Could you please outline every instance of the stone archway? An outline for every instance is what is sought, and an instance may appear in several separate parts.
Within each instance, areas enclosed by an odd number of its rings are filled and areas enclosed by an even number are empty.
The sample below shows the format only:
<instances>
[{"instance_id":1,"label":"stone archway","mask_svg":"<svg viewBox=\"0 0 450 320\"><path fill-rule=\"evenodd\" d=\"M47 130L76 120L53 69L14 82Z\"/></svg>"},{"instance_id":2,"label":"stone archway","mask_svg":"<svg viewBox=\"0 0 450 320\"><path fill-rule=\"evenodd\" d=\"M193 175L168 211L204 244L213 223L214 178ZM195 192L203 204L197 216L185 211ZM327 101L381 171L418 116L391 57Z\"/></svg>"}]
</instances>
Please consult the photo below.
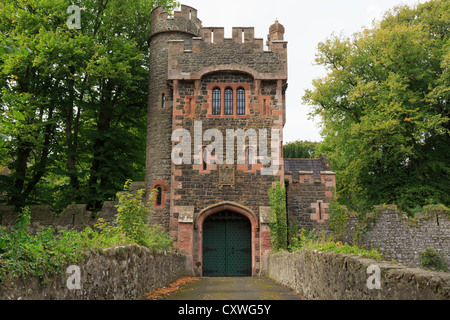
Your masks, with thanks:
<instances>
[{"instance_id":1,"label":"stone archway","mask_svg":"<svg viewBox=\"0 0 450 320\"><path fill-rule=\"evenodd\" d=\"M196 273L202 276L251 276L255 275L255 265L258 245L256 239L259 228L258 221L255 214L249 209L237 204L231 203L221 203L203 210L197 217L195 223L196 235L195 237L194 254L197 258L196 267Z\"/></svg>"},{"instance_id":2,"label":"stone archway","mask_svg":"<svg viewBox=\"0 0 450 320\"><path fill-rule=\"evenodd\" d=\"M203 276L210 277L247 277L252 275L252 258L251 235L251 225L249 219L238 213L231 211L222 211L211 215L205 219L203 226L203 245L202 243L203 254L202 258L203 264L202 268Z\"/></svg>"}]
</instances>

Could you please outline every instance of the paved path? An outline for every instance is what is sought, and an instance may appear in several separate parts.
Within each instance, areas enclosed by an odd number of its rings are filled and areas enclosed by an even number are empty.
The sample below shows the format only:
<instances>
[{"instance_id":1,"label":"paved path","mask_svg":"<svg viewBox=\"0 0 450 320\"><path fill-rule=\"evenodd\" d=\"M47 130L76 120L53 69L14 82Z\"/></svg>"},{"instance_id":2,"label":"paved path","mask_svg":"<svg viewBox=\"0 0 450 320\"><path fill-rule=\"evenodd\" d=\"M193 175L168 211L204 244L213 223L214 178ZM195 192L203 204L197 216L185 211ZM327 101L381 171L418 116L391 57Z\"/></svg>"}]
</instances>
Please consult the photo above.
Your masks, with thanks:
<instances>
[{"instance_id":1,"label":"paved path","mask_svg":"<svg viewBox=\"0 0 450 320\"><path fill-rule=\"evenodd\" d=\"M186 300L190 301L211 300L302 300L302 297L293 291L278 284L274 281L270 279L257 277L250 277L246 278L202 278L183 287L178 291L165 298L165 300Z\"/></svg>"}]
</instances>

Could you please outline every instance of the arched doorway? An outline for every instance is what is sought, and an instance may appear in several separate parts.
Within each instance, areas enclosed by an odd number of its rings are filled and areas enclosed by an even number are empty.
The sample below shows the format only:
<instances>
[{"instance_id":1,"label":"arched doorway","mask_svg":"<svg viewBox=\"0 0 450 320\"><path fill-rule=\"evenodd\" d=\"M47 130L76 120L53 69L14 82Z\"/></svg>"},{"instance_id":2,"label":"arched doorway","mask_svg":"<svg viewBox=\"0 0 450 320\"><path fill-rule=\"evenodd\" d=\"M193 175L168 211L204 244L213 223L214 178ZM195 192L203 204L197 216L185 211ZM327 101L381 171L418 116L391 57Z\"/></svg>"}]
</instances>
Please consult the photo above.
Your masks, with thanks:
<instances>
[{"instance_id":1,"label":"arched doorway","mask_svg":"<svg viewBox=\"0 0 450 320\"><path fill-rule=\"evenodd\" d=\"M252 276L252 230L250 220L245 216L239 213L229 210L223 210L207 217L203 223L203 276L212 277L241 277Z\"/></svg>"}]
</instances>

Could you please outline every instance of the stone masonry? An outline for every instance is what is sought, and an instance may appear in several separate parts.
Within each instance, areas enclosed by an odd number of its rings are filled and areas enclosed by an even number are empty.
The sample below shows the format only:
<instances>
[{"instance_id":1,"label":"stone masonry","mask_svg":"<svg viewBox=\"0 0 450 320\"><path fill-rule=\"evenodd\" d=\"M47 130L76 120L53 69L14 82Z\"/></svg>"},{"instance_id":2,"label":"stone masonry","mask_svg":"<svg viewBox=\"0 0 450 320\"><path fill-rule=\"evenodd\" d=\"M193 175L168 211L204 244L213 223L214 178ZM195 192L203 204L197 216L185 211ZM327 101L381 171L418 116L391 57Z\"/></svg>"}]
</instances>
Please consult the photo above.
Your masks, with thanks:
<instances>
[{"instance_id":1,"label":"stone masonry","mask_svg":"<svg viewBox=\"0 0 450 320\"><path fill-rule=\"evenodd\" d=\"M148 40L150 57L146 163L145 182L134 182L133 189L145 188L147 200L155 189L159 195L154 200L150 222L164 227L172 236L176 248L185 253L196 275L203 275L203 261L204 249L203 234L205 221L216 218L225 212L236 214L250 226L250 248L238 249L248 254L251 275L261 274L266 267L268 256L271 250L269 220L271 214L268 191L277 181L286 187L288 215L291 223L297 223L299 228L313 228L326 229L328 225L328 204L335 186L335 176L325 159L283 159L283 129L286 120L287 64L287 43L284 39L285 28L277 21L270 26L266 42L268 50L264 50L264 39L256 38L254 27L234 27L230 39L224 38L224 28L203 26L197 15L197 10L181 4L181 9L171 16L160 7L153 9L151 20L151 33ZM81 229L94 225L99 217L113 223L117 211L115 202L106 202L95 219L83 204L71 205L60 215L51 212L49 206L36 206L32 208L31 232L39 232L43 227L52 226L56 229ZM0 209L0 224L12 227L18 217L11 206ZM178 153L183 155L183 163L173 162L174 150L181 145ZM187 134L187 138L174 135L180 130Z\"/></svg>"},{"instance_id":2,"label":"stone masonry","mask_svg":"<svg viewBox=\"0 0 450 320\"><path fill-rule=\"evenodd\" d=\"M80 272L79 286L71 289L67 286L68 280L73 279L70 274L62 274L50 275L43 279L35 277L29 279L13 278L0 282L0 300L135 300L156 289L166 285L182 277L191 275L192 271L187 268L186 257L182 254L162 252L149 248L134 246L109 248L101 250L97 253L89 252L85 253L85 259L77 264Z\"/></svg>"},{"instance_id":3,"label":"stone masonry","mask_svg":"<svg viewBox=\"0 0 450 320\"><path fill-rule=\"evenodd\" d=\"M264 267L271 249L268 224L270 212L268 190L276 181L285 184L285 173L282 151L283 138L282 133L286 118L287 60L287 43L284 39L285 28L277 21L270 26L267 41L268 50L264 51L264 39L255 38L254 27L234 27L231 39L224 38L224 28L202 26L195 9L181 4L181 9L170 16L160 6L152 11L152 30L148 41L150 49L150 72L147 143L146 188L148 194L156 188L163 194L155 201L153 221L165 227L174 239L176 246L187 254L197 275L203 275L203 224L208 218L225 211L241 214L249 220L251 228L251 257L252 275L258 275ZM304 176L311 174L298 171L289 173L290 188L288 197L296 202L288 208L294 211L290 216L304 224L326 226L328 198L334 181L334 173L322 169L314 181ZM172 160L172 150L182 144L183 162L175 164ZM225 162L225 148L230 142L234 151L232 163ZM188 138L172 137L178 129L188 133ZM267 148L265 152L260 150L263 132L267 138ZM237 143L241 137L246 148L239 156ZM269 164L259 161L265 156L276 160ZM257 134L259 140L254 143L249 132ZM223 142L223 154L215 147ZM212 129L215 133L214 137L205 136ZM233 130L237 135L229 137L228 130ZM186 152L189 161L184 162ZM269 170L270 174L261 174Z\"/></svg>"},{"instance_id":4,"label":"stone masonry","mask_svg":"<svg viewBox=\"0 0 450 320\"><path fill-rule=\"evenodd\" d=\"M360 256L305 250L292 253L278 253L270 256L269 261L268 275L279 283L290 288L310 300L450 300L450 274L446 273L432 272L410 268L390 262L367 259ZM379 268L379 288L369 285L376 283L374 268Z\"/></svg>"},{"instance_id":5,"label":"stone masonry","mask_svg":"<svg viewBox=\"0 0 450 320\"><path fill-rule=\"evenodd\" d=\"M379 212L369 227L368 231L361 234L360 242L368 248L378 249L387 259L396 261L410 267L417 268L421 268L421 261L420 252L426 249L435 249L438 254L443 256L445 262L450 268L450 217L444 213L434 212L426 214L417 214L415 220L408 219L407 215L399 213L395 206L378 206ZM353 235L357 230L358 223L356 217L354 216L349 219L348 228L347 242L352 243L353 239Z\"/></svg>"}]
</instances>

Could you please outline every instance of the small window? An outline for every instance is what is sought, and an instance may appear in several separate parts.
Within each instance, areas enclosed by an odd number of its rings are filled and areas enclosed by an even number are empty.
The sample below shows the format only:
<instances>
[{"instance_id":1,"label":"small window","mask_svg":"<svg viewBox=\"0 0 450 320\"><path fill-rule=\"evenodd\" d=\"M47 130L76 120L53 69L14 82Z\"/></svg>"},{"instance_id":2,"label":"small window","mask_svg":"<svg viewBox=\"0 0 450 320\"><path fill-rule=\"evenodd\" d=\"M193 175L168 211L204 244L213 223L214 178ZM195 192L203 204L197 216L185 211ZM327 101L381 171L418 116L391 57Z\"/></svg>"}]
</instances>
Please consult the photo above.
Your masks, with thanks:
<instances>
[{"instance_id":1,"label":"small window","mask_svg":"<svg viewBox=\"0 0 450 320\"><path fill-rule=\"evenodd\" d=\"M161 206L162 204L162 189L161 187L157 187L156 204L156 206Z\"/></svg>"},{"instance_id":2,"label":"small window","mask_svg":"<svg viewBox=\"0 0 450 320\"><path fill-rule=\"evenodd\" d=\"M202 154L202 170L205 171L207 170L208 160L208 154L206 146L204 149L203 147Z\"/></svg>"},{"instance_id":3,"label":"small window","mask_svg":"<svg viewBox=\"0 0 450 320\"><path fill-rule=\"evenodd\" d=\"M225 115L233 115L233 91L231 88L227 88L226 90L225 88Z\"/></svg>"},{"instance_id":4,"label":"small window","mask_svg":"<svg viewBox=\"0 0 450 320\"><path fill-rule=\"evenodd\" d=\"M321 204L323 203L319 202L318 203L319 218L320 222L322 219L322 208Z\"/></svg>"},{"instance_id":5,"label":"small window","mask_svg":"<svg viewBox=\"0 0 450 320\"><path fill-rule=\"evenodd\" d=\"M213 91L213 115L220 115L221 113L221 89L217 88L214 88Z\"/></svg>"},{"instance_id":6,"label":"small window","mask_svg":"<svg viewBox=\"0 0 450 320\"><path fill-rule=\"evenodd\" d=\"M191 98L187 98L186 107L186 114L189 115L192 113L192 100Z\"/></svg>"},{"instance_id":7,"label":"small window","mask_svg":"<svg viewBox=\"0 0 450 320\"><path fill-rule=\"evenodd\" d=\"M253 168L253 156L252 149L249 148L248 151L248 170L250 170L250 172Z\"/></svg>"},{"instance_id":8,"label":"small window","mask_svg":"<svg viewBox=\"0 0 450 320\"><path fill-rule=\"evenodd\" d=\"M162 94L161 105L162 108L165 108L166 101L166 97L165 94Z\"/></svg>"},{"instance_id":9,"label":"small window","mask_svg":"<svg viewBox=\"0 0 450 320\"><path fill-rule=\"evenodd\" d=\"M237 91L237 115L245 115L245 91L243 88L239 88Z\"/></svg>"}]
</instances>

